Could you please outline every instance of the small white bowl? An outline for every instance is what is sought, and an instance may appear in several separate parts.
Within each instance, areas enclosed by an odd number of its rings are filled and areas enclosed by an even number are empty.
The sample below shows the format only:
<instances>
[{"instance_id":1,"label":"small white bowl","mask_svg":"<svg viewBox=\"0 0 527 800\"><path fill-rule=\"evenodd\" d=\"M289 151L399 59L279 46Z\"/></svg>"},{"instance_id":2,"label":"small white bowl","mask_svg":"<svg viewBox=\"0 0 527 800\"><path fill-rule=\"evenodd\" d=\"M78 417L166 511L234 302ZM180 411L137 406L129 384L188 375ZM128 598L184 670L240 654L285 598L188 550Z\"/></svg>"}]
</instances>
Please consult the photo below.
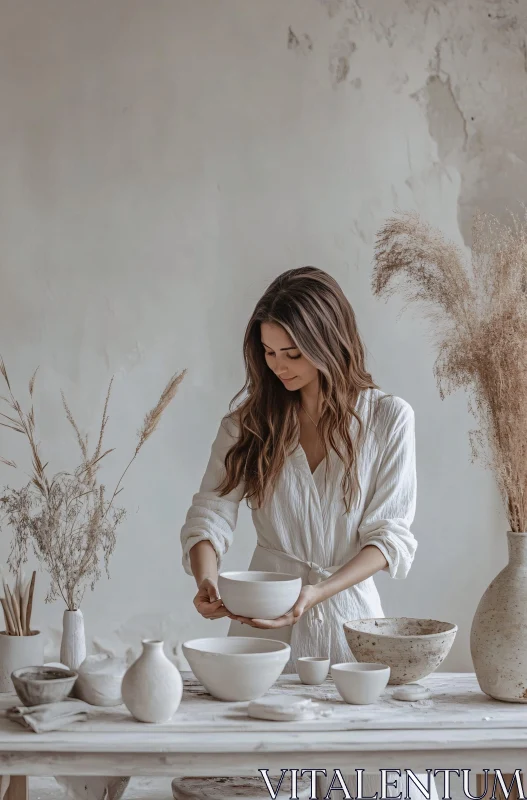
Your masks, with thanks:
<instances>
[{"instance_id":1,"label":"small white bowl","mask_svg":"<svg viewBox=\"0 0 527 800\"><path fill-rule=\"evenodd\" d=\"M221 572L218 578L218 587L220 596L226 608L233 614L253 619L275 619L283 615L292 608L299 596L302 586L301 578L290 574L273 572L253 571Z\"/></svg>"},{"instance_id":2,"label":"small white bowl","mask_svg":"<svg viewBox=\"0 0 527 800\"><path fill-rule=\"evenodd\" d=\"M390 667L384 664L363 662L357 663L351 662L331 665L331 673L338 691L342 698L348 703L361 705L374 703L386 687L390 677Z\"/></svg>"},{"instance_id":3,"label":"small white bowl","mask_svg":"<svg viewBox=\"0 0 527 800\"><path fill-rule=\"evenodd\" d=\"M226 636L225 637L193 639L183 643L182 649L194 675L203 685L212 696L225 701L248 701L262 696L275 682L282 672L290 656L291 646L281 641L257 637Z\"/></svg>"},{"instance_id":4,"label":"small white bowl","mask_svg":"<svg viewBox=\"0 0 527 800\"><path fill-rule=\"evenodd\" d=\"M330 658L318 657L301 657L296 660L297 671L300 679L303 684L312 685L320 685L326 680L329 670L330 662Z\"/></svg>"}]
</instances>

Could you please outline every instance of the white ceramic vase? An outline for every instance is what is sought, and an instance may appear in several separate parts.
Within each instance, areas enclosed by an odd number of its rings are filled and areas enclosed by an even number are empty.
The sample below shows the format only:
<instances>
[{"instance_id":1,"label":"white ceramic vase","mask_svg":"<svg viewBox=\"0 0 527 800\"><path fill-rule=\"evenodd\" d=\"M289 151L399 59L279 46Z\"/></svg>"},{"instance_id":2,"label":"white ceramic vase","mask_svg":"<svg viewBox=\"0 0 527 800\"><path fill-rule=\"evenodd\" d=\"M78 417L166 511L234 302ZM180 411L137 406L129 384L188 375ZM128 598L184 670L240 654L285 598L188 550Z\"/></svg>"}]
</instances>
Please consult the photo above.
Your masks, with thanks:
<instances>
[{"instance_id":1,"label":"white ceramic vase","mask_svg":"<svg viewBox=\"0 0 527 800\"><path fill-rule=\"evenodd\" d=\"M77 670L86 658L86 644L83 613L78 609L74 611L66 610L63 616L63 631L60 652L60 662L73 670Z\"/></svg>"},{"instance_id":2,"label":"white ceramic vase","mask_svg":"<svg viewBox=\"0 0 527 800\"><path fill-rule=\"evenodd\" d=\"M142 640L143 650L141 655L127 671L122 681L122 695L124 703L133 716L140 722L153 723L161 723L169 721L177 710L181 701L183 689L183 681L177 668L166 656L163 649L163 642L158 640Z\"/></svg>"},{"instance_id":3,"label":"white ceramic vase","mask_svg":"<svg viewBox=\"0 0 527 800\"><path fill-rule=\"evenodd\" d=\"M34 631L31 635L19 636L10 635L4 632L0 632L0 692L14 692L14 688L11 675L15 670L31 666L42 666L44 662L44 638L40 632Z\"/></svg>"},{"instance_id":4,"label":"white ceramic vase","mask_svg":"<svg viewBox=\"0 0 527 800\"><path fill-rule=\"evenodd\" d=\"M481 598L472 623L470 638L471 653L477 680L482 691L494 699L510 702L527 703L527 533L507 532L509 560L507 566L495 577Z\"/></svg>"}]
</instances>

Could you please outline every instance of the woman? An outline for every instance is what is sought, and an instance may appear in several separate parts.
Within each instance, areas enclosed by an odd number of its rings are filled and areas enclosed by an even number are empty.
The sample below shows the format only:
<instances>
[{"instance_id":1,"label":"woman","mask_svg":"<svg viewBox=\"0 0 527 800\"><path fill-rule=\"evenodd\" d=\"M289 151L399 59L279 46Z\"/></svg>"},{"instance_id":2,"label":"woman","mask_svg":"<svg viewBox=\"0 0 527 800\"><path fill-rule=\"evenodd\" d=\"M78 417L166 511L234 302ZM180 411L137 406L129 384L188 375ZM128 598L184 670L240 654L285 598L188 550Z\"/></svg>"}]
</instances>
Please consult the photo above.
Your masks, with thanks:
<instances>
[{"instance_id":1,"label":"woman","mask_svg":"<svg viewBox=\"0 0 527 800\"><path fill-rule=\"evenodd\" d=\"M407 576L418 544L409 529L415 514L416 490L414 415L408 402L380 391L365 368L363 347L352 308L335 279L317 268L306 267L287 271L274 280L256 306L246 330L244 345L246 384L230 404L230 412L220 423L200 489L194 496L181 533L184 570L195 577L198 588L193 604L205 619L232 618L229 635L260 635L282 639L291 644L291 658L285 671L294 673L296 657L329 655L332 663L353 660L344 636L343 622L353 619L384 616L373 575L382 569L398 580ZM229 614L218 595L217 578L221 560L233 540L239 505L244 498L251 507L258 542L249 569L294 573L302 578L303 588L292 610L277 620L250 619Z\"/></svg>"}]
</instances>

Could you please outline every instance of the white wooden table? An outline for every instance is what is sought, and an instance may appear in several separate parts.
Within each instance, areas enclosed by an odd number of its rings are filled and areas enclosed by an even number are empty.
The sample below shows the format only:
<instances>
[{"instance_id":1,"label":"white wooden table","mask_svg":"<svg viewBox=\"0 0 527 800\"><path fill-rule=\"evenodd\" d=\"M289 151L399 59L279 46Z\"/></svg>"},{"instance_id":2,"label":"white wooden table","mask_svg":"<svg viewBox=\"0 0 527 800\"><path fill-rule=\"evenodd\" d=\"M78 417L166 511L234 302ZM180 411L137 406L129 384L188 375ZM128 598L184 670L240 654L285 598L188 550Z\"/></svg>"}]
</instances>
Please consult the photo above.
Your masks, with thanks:
<instances>
[{"instance_id":1,"label":"white wooden table","mask_svg":"<svg viewBox=\"0 0 527 800\"><path fill-rule=\"evenodd\" d=\"M396 701L391 696L395 687L388 687L376 705L350 706L341 700L331 679L318 688L301 685L296 675L283 675L270 691L307 696L334 710L330 716L300 723L251 720L246 713L247 703L224 703L211 698L189 672L184 674L185 690L181 706L170 724L146 725L134 721L125 708L95 709L88 721L70 726L67 730L39 735L25 730L0 714L0 774L19 776L84 775L177 777L187 775L232 776L258 775L257 768L268 768L270 775L279 776L283 768L340 770L352 772L357 768L376 773L382 768L413 769L415 773L438 768L467 768L477 773L498 768L510 774L527 763L527 705L496 702L481 692L473 673L436 673L421 681L433 691L429 699L413 702ZM0 711L16 703L16 696L0 696Z\"/></svg>"}]
</instances>

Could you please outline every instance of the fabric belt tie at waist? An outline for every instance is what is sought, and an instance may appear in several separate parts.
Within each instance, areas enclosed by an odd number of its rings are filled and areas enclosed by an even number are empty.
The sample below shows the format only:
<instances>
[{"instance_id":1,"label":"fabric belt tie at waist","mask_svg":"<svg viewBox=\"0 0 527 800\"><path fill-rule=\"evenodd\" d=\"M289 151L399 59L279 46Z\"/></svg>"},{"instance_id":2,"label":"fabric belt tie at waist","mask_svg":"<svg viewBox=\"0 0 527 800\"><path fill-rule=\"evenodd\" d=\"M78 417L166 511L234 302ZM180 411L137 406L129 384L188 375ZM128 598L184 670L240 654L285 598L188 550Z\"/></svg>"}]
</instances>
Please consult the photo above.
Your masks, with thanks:
<instances>
[{"instance_id":1,"label":"fabric belt tie at waist","mask_svg":"<svg viewBox=\"0 0 527 800\"><path fill-rule=\"evenodd\" d=\"M286 552L264 547L258 544L257 547L285 561L291 561L300 564L308 570L307 581L311 585L315 585L329 577L340 568L340 566L322 567L314 562L304 560ZM323 605L320 603L314 606L310 609L316 621L322 623L325 617Z\"/></svg>"}]
</instances>

